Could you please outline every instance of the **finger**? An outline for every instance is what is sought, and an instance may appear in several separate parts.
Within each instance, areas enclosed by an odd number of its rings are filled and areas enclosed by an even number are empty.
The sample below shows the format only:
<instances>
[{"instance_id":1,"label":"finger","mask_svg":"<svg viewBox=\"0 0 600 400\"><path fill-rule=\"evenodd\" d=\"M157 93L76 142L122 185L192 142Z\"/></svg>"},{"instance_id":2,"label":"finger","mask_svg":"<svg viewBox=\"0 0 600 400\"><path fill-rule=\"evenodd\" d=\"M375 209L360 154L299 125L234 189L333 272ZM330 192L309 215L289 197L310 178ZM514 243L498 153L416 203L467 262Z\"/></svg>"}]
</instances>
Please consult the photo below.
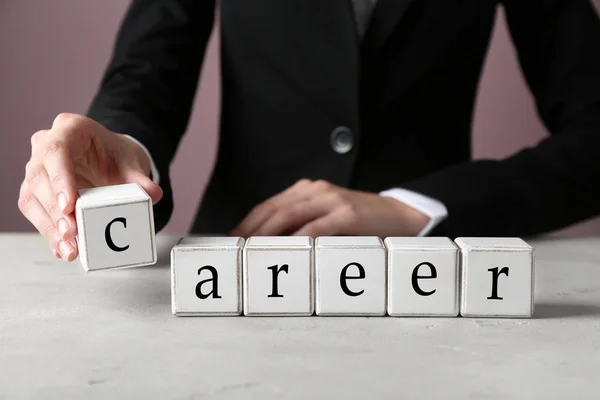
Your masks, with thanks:
<instances>
[{"instance_id":1,"label":"finger","mask_svg":"<svg viewBox=\"0 0 600 400\"><path fill-rule=\"evenodd\" d=\"M77 226L75 218L75 212L70 214L62 217L58 220L57 224L57 228L62 240L67 241L72 241L77 235ZM72 242L76 249L78 243L75 242Z\"/></svg>"},{"instance_id":2,"label":"finger","mask_svg":"<svg viewBox=\"0 0 600 400\"><path fill-rule=\"evenodd\" d=\"M70 262L76 259L78 254L77 242L73 239L70 240L61 240L58 247L60 253L65 261Z\"/></svg>"},{"instance_id":3,"label":"finger","mask_svg":"<svg viewBox=\"0 0 600 400\"><path fill-rule=\"evenodd\" d=\"M312 221L330 213L335 209L337 203L334 200L333 196L317 196L312 198L291 203L283 206L279 208L264 221L254 232L250 232L250 235L261 236L273 236L291 233Z\"/></svg>"},{"instance_id":4,"label":"finger","mask_svg":"<svg viewBox=\"0 0 600 400\"><path fill-rule=\"evenodd\" d=\"M292 202L307 198L312 195L312 185L310 180L302 179L282 192L272 197L253 208L250 212L240 223L237 227L232 230L231 235L236 236L250 236L260 225L264 223L267 218L276 211L278 207L281 207Z\"/></svg>"},{"instance_id":5,"label":"finger","mask_svg":"<svg viewBox=\"0 0 600 400\"><path fill-rule=\"evenodd\" d=\"M71 240L76 234L76 226L72 214L67 215L63 215L59 207L57 199L54 193L49 179L46 170L43 166L31 166L32 164L28 164L25 183L29 189L44 209L57 228L62 240Z\"/></svg>"},{"instance_id":6,"label":"finger","mask_svg":"<svg viewBox=\"0 0 600 400\"><path fill-rule=\"evenodd\" d=\"M161 187L152 181L141 169L139 170L130 167L125 169L123 173L123 179L125 183L138 183L150 197L152 200L153 204L155 204L161 199L163 195L163 191Z\"/></svg>"},{"instance_id":7,"label":"finger","mask_svg":"<svg viewBox=\"0 0 600 400\"><path fill-rule=\"evenodd\" d=\"M337 209L337 210L322 217L314 220L305 225L294 233L293 236L309 236L315 238L319 236L327 236L352 234L348 228L349 222L346 211L342 209Z\"/></svg>"},{"instance_id":8,"label":"finger","mask_svg":"<svg viewBox=\"0 0 600 400\"><path fill-rule=\"evenodd\" d=\"M67 215L74 211L76 199L76 186L74 165L67 145L62 137L54 137L42 144L40 149L37 150L38 157L42 157L44 167L47 174L54 198L60 213Z\"/></svg>"}]
</instances>

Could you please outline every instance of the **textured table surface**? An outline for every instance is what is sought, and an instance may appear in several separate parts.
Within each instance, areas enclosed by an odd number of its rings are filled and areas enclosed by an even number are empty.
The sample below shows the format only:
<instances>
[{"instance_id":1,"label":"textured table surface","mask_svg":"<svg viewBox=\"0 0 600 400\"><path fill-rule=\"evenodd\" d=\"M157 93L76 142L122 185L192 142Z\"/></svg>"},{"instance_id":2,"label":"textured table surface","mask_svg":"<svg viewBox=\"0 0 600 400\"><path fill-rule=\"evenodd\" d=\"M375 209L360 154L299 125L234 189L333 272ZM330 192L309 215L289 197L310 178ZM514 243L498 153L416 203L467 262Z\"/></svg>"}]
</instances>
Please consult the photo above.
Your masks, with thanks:
<instances>
[{"instance_id":1,"label":"textured table surface","mask_svg":"<svg viewBox=\"0 0 600 400\"><path fill-rule=\"evenodd\" d=\"M159 237L159 263L153 267L85 273L78 262L67 264L53 258L45 243L35 234L0 234L0 398L51 398L264 399L338 399L413 399L503 399L514 398L567 399L599 399L600 391L600 238L531 241L536 250L536 308L533 320L444 318L287 317L283 318L233 317L177 318L170 314L169 251L178 238Z\"/></svg>"}]
</instances>

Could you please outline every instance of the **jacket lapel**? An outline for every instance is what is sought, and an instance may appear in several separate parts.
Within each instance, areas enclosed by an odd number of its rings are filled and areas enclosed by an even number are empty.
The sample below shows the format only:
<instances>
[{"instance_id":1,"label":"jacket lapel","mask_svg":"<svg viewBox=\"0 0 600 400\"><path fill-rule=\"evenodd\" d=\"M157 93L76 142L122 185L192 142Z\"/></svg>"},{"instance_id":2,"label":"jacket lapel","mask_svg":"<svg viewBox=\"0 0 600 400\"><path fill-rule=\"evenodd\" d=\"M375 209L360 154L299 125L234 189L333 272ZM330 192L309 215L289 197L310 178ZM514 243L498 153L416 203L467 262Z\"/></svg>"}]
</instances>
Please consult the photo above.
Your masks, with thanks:
<instances>
[{"instance_id":1,"label":"jacket lapel","mask_svg":"<svg viewBox=\"0 0 600 400\"><path fill-rule=\"evenodd\" d=\"M444 53L452 46L448 45L453 42L468 19L477 17L477 8L470 3L459 0L380 0L363 43L362 60L365 68L364 72L370 75L365 81L369 85L380 76L386 76L381 72L391 65L398 65L397 77L392 82L383 82L378 85L382 91L375 96L380 107L390 101L389 96L400 97L434 65L444 58ZM387 92L387 97L381 94Z\"/></svg>"},{"instance_id":2,"label":"jacket lapel","mask_svg":"<svg viewBox=\"0 0 600 400\"><path fill-rule=\"evenodd\" d=\"M223 8L230 14L238 14L240 21L249 21L249 25L244 28L244 32L239 35L251 50L249 54L255 57L263 58L273 71L275 80L281 78L287 82L290 88L337 124L358 125L358 113L360 46L353 12L348 0L234 0L223 3Z\"/></svg>"},{"instance_id":3,"label":"jacket lapel","mask_svg":"<svg viewBox=\"0 0 600 400\"><path fill-rule=\"evenodd\" d=\"M375 52L387 41L387 40L391 34L400 23L415 0L378 0L373 11L371 20L369 25L370 27L367 33L369 42L373 44Z\"/></svg>"}]
</instances>

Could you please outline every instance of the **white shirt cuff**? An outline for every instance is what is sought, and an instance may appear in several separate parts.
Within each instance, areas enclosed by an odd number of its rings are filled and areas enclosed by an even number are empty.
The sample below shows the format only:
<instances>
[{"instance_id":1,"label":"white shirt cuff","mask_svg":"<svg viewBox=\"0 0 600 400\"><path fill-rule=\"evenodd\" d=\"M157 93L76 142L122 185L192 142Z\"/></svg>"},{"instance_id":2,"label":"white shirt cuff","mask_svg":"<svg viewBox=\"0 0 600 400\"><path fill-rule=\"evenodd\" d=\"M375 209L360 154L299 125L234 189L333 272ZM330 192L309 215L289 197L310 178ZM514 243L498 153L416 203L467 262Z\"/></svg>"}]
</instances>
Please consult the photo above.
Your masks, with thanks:
<instances>
[{"instance_id":1,"label":"white shirt cuff","mask_svg":"<svg viewBox=\"0 0 600 400\"><path fill-rule=\"evenodd\" d=\"M380 195L394 198L419 211L428 216L430 220L417 236L426 236L440 223L448 216L448 212L444 204L437 200L421 194L404 189L398 188L394 188L380 192Z\"/></svg>"},{"instance_id":2,"label":"white shirt cuff","mask_svg":"<svg viewBox=\"0 0 600 400\"><path fill-rule=\"evenodd\" d=\"M154 161L150 153L146 147L141 142L134 138L128 135L124 134L123 135L131 140L135 143L139 145L149 158L151 165L151 169L152 179L154 183L158 185L159 184L160 176L158 170Z\"/></svg>"}]
</instances>

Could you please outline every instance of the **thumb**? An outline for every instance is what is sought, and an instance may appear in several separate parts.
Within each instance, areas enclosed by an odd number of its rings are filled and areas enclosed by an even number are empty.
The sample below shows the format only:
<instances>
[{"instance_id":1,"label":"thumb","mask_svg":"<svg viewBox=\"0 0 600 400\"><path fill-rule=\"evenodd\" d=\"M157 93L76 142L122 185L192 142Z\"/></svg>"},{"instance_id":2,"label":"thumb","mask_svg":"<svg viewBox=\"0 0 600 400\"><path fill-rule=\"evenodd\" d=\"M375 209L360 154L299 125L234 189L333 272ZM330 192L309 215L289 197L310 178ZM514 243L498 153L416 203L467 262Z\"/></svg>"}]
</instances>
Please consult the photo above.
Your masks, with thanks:
<instances>
[{"instance_id":1,"label":"thumb","mask_svg":"<svg viewBox=\"0 0 600 400\"><path fill-rule=\"evenodd\" d=\"M125 183L136 183L140 185L146 192L150 196L152 200L153 205L157 203L161 199L163 195L163 191L161 187L157 184L152 181L143 171L136 169L130 168L125 171L123 176Z\"/></svg>"}]
</instances>

